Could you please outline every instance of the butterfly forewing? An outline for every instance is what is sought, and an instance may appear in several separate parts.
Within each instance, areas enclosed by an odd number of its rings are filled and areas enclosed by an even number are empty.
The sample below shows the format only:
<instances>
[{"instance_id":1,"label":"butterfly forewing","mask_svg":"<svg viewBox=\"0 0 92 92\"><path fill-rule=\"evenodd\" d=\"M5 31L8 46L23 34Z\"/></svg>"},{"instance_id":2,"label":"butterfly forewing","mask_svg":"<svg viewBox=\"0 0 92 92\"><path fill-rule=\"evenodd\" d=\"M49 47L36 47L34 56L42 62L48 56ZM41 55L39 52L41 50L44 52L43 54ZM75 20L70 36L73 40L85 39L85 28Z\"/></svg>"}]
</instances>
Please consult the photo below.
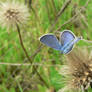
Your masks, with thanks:
<instances>
[{"instance_id":1,"label":"butterfly forewing","mask_svg":"<svg viewBox=\"0 0 92 92\"><path fill-rule=\"evenodd\" d=\"M46 45L57 50L60 50L62 46L61 45L55 35L49 34L42 36L40 39L41 42Z\"/></svg>"},{"instance_id":2,"label":"butterfly forewing","mask_svg":"<svg viewBox=\"0 0 92 92\"><path fill-rule=\"evenodd\" d=\"M75 35L70 31L68 30L63 30L65 31L61 32L60 37L60 41L62 45L64 45L75 39Z\"/></svg>"}]
</instances>

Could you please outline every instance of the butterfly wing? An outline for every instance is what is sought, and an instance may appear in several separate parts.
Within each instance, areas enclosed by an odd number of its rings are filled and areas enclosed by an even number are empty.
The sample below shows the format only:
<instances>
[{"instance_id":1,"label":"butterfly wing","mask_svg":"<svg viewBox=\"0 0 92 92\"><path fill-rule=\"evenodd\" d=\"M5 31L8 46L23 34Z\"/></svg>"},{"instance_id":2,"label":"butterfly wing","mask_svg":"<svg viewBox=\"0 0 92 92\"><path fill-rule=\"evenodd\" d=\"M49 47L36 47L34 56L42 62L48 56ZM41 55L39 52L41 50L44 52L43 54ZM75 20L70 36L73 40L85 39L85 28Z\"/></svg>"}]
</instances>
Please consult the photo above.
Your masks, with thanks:
<instances>
[{"instance_id":1,"label":"butterfly wing","mask_svg":"<svg viewBox=\"0 0 92 92\"><path fill-rule=\"evenodd\" d=\"M70 30L64 30L63 32L61 32L61 34L60 34L60 39L61 41L60 42L61 42L62 48L61 48L62 53L66 54L67 53L70 52L72 50L74 44L72 44L68 47L68 45L71 43L71 41L73 41L75 39L75 35ZM68 48L68 49L67 49Z\"/></svg>"},{"instance_id":2,"label":"butterfly wing","mask_svg":"<svg viewBox=\"0 0 92 92\"><path fill-rule=\"evenodd\" d=\"M61 45L55 35L49 34L45 34L47 35L42 36L40 39L41 42L46 45L57 50L60 50L61 49Z\"/></svg>"},{"instance_id":3,"label":"butterfly wing","mask_svg":"<svg viewBox=\"0 0 92 92\"><path fill-rule=\"evenodd\" d=\"M63 49L63 51L61 48L61 54L67 54L71 52L73 48L73 45L68 48Z\"/></svg>"},{"instance_id":4,"label":"butterfly wing","mask_svg":"<svg viewBox=\"0 0 92 92\"><path fill-rule=\"evenodd\" d=\"M78 41L82 39L81 37L77 37L67 45L63 52L63 54L67 54L73 49L73 45L78 42Z\"/></svg>"},{"instance_id":5,"label":"butterfly wing","mask_svg":"<svg viewBox=\"0 0 92 92\"><path fill-rule=\"evenodd\" d=\"M71 41L75 39L75 35L69 30L63 30L65 31L61 32L60 37L60 41L62 45L64 45Z\"/></svg>"}]
</instances>

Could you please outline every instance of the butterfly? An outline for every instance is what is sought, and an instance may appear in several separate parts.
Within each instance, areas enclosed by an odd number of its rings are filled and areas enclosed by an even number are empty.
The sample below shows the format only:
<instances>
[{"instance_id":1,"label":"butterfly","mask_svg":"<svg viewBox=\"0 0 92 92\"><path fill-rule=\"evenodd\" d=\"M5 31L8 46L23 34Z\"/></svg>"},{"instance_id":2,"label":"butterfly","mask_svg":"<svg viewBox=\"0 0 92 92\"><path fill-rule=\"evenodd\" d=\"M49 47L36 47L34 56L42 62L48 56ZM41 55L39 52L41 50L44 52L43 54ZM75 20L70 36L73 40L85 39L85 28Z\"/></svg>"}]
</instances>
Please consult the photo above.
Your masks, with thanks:
<instances>
[{"instance_id":1,"label":"butterfly","mask_svg":"<svg viewBox=\"0 0 92 92\"><path fill-rule=\"evenodd\" d=\"M63 54L67 54L72 51L73 48L75 43L77 43L80 39L81 41L82 37L76 37L72 31L68 30L64 30L64 31L60 33L60 41L58 40L56 36L52 34L48 34L44 35L41 37L40 36L40 41L44 44L56 50L62 51L60 52Z\"/></svg>"}]
</instances>

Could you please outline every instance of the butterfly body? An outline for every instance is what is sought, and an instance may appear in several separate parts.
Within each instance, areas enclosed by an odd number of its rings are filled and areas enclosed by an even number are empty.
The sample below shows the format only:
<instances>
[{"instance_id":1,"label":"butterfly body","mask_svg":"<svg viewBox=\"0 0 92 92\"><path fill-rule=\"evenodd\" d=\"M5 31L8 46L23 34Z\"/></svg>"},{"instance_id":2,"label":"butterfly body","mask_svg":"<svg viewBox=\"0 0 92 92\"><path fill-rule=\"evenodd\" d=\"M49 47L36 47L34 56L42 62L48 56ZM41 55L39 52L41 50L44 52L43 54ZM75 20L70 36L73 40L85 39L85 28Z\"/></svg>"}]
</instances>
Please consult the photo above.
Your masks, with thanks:
<instances>
[{"instance_id":1,"label":"butterfly body","mask_svg":"<svg viewBox=\"0 0 92 92\"><path fill-rule=\"evenodd\" d=\"M80 39L81 41L81 37L77 37L69 30L64 30L64 31L60 33L60 40L59 42L55 35L51 34L47 34L41 37L40 40L42 43L54 49L61 51L62 54L66 54L70 52L72 49L75 43L77 43Z\"/></svg>"}]
</instances>

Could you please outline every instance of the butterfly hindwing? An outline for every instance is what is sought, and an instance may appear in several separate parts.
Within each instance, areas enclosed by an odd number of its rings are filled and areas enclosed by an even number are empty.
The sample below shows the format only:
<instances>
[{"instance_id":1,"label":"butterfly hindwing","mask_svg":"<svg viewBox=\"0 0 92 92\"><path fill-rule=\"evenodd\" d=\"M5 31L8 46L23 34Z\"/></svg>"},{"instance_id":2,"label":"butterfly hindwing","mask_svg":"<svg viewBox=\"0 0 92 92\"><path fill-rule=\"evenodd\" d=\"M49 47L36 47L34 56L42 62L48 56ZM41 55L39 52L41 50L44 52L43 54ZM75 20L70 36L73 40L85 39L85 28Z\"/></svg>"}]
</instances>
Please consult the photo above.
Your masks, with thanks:
<instances>
[{"instance_id":1,"label":"butterfly hindwing","mask_svg":"<svg viewBox=\"0 0 92 92\"><path fill-rule=\"evenodd\" d=\"M40 39L41 42L46 45L57 50L60 50L61 49L61 45L55 35L49 34L45 34L47 35L42 36Z\"/></svg>"},{"instance_id":2,"label":"butterfly hindwing","mask_svg":"<svg viewBox=\"0 0 92 92\"><path fill-rule=\"evenodd\" d=\"M73 45L79 41L80 39L81 41L81 37L76 37L75 39L68 44L65 48L63 52L65 54L69 53L73 48Z\"/></svg>"}]
</instances>

